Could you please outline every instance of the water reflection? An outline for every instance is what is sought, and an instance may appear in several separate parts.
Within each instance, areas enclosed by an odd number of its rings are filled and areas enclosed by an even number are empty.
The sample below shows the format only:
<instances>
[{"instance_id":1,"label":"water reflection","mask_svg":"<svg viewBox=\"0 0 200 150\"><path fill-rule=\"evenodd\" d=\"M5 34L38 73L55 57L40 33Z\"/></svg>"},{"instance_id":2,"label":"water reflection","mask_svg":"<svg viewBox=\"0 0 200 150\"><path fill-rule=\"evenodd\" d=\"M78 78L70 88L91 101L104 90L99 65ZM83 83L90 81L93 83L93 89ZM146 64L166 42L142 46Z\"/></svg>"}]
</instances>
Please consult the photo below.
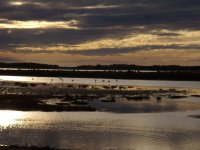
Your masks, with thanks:
<instances>
[{"instance_id":1,"label":"water reflection","mask_svg":"<svg viewBox=\"0 0 200 150\"><path fill-rule=\"evenodd\" d=\"M42 146L48 145L52 147L61 148L84 149L104 149L108 148L125 149L133 149L142 150L146 149L151 150L179 150L197 149L200 145L199 141L200 137L200 122L198 119L189 117L187 116L194 114L199 114L200 111L191 111L187 112L154 113L146 114L117 114L113 113L91 112L33 112L16 112L10 113L13 118L10 124L15 124L14 126L0 130L0 144L19 144L23 145L26 144ZM8 113L0 111L1 118L5 118L1 116ZM12 115L19 113L19 116Z\"/></svg>"},{"instance_id":2,"label":"water reflection","mask_svg":"<svg viewBox=\"0 0 200 150\"><path fill-rule=\"evenodd\" d=\"M97 78L99 79L87 78L67 78L49 77L35 77L17 76L0 76L0 80L5 81L22 81L27 82L46 83L60 83L79 84L85 84L104 85L118 85L133 86L131 85L140 86L149 86L168 87L173 87L192 88L200 88L200 82L198 81L170 81L152 80L125 80L107 79L103 79Z\"/></svg>"},{"instance_id":3,"label":"water reflection","mask_svg":"<svg viewBox=\"0 0 200 150\"><path fill-rule=\"evenodd\" d=\"M24 117L24 113L19 111L10 111L6 110L4 111L0 111L0 126L1 128L5 128L9 126L11 126L17 123L17 120Z\"/></svg>"},{"instance_id":4,"label":"water reflection","mask_svg":"<svg viewBox=\"0 0 200 150\"><path fill-rule=\"evenodd\" d=\"M28 79L28 77L16 76L0 76L0 80L11 81L27 81Z\"/></svg>"}]
</instances>

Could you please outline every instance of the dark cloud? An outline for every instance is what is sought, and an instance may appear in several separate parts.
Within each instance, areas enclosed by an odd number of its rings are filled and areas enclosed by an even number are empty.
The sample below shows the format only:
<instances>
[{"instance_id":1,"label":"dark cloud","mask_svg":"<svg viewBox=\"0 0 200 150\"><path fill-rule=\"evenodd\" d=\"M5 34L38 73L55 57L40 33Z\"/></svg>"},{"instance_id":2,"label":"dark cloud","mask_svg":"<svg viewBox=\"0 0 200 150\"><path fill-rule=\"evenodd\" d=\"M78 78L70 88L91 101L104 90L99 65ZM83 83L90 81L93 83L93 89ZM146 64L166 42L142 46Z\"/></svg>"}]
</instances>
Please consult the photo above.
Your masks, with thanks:
<instances>
[{"instance_id":1,"label":"dark cloud","mask_svg":"<svg viewBox=\"0 0 200 150\"><path fill-rule=\"evenodd\" d=\"M75 30L55 29L44 29L46 30L38 29L30 29L12 30L6 29L0 30L0 38L1 36L0 43L1 45L18 44L35 45L35 46L39 45L52 44L63 44L61 43L70 44L77 44L82 43L86 41L91 41L103 38L114 38L119 39L125 36L133 30L129 29L123 29L119 28L121 29L93 29Z\"/></svg>"},{"instance_id":2,"label":"dark cloud","mask_svg":"<svg viewBox=\"0 0 200 150\"><path fill-rule=\"evenodd\" d=\"M20 0L24 5L14 5L12 0L0 0L0 23L8 23L13 20L28 21L36 20L38 21L42 20L51 21L67 21L74 20L79 21L77 25L80 29L26 29L28 30L22 29L13 30L7 29L0 29L0 37L1 51L12 50L16 47L18 47L22 44L31 46L43 46L51 44L77 44L100 39L111 38L122 38L132 34L150 33L150 34L169 37L170 36L180 36L180 34L175 32L177 30L199 30L200 18L200 1L198 0L134 0L64 0ZM111 55L131 52L139 50L156 49L167 49L171 48L176 49L182 49L187 47L179 46L173 45L172 47L160 45L162 46L147 46L113 49L111 48L95 50L75 51L68 51L65 53L87 55ZM171 33L163 33L158 31L164 29L169 29ZM191 49L195 47L192 46L186 48ZM157 32L152 32L152 30L156 30ZM30 50L27 53L34 52ZM142 26L144 28L138 28ZM46 52L45 50L40 52Z\"/></svg>"},{"instance_id":3,"label":"dark cloud","mask_svg":"<svg viewBox=\"0 0 200 150\"><path fill-rule=\"evenodd\" d=\"M144 51L161 50L171 49L176 50L190 50L188 49L198 50L200 49L200 45L194 45L184 46L172 44L173 45L166 45L168 46L160 45L154 45L140 46L124 48L105 48L92 50L74 51L67 51L63 53L72 54L77 54L87 56L99 56L114 55L118 55L122 54L135 52L138 51Z\"/></svg>"},{"instance_id":4,"label":"dark cloud","mask_svg":"<svg viewBox=\"0 0 200 150\"><path fill-rule=\"evenodd\" d=\"M184 28L192 28L193 24L198 24L200 19L200 0L171 0L167 1L153 0L108 0L110 1L102 0L75 0L61 0L57 1L53 0L48 1L44 0L24 0L24 5L20 6L10 5L11 0L2 0L0 7L0 18L4 18L16 20L66 20L75 19L80 21L80 27L84 28L85 27L96 28L94 27L117 26L123 26L150 25L154 25L165 24L166 26L173 27L178 25ZM115 7L108 7L110 6L117 6ZM97 6L103 6L99 8Z\"/></svg>"}]
</instances>

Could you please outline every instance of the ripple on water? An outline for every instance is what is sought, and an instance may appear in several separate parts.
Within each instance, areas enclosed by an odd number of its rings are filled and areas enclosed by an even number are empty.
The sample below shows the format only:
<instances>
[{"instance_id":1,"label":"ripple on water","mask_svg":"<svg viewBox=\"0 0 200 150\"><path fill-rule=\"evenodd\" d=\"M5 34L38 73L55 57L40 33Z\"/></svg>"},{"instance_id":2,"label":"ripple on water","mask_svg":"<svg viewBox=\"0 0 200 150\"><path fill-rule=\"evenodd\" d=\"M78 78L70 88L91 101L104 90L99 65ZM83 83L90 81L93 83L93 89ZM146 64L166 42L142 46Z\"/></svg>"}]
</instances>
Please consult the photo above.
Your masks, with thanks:
<instances>
[{"instance_id":1,"label":"ripple on water","mask_svg":"<svg viewBox=\"0 0 200 150\"><path fill-rule=\"evenodd\" d=\"M22 112L19 116L15 116L14 120L11 119L9 125L5 128L0 128L0 140L2 144L22 144L29 143L35 145L48 145L60 148L74 148L95 149L97 146L101 149L108 147L128 148L133 148L138 150L147 149L153 150L162 149L182 149L195 149L200 145L199 141L200 137L200 120L193 118L187 116L200 113L200 111L190 111L188 112L165 113L135 114L121 114L97 112L62 112L58 113L54 112L49 113L41 112Z\"/></svg>"}]
</instances>

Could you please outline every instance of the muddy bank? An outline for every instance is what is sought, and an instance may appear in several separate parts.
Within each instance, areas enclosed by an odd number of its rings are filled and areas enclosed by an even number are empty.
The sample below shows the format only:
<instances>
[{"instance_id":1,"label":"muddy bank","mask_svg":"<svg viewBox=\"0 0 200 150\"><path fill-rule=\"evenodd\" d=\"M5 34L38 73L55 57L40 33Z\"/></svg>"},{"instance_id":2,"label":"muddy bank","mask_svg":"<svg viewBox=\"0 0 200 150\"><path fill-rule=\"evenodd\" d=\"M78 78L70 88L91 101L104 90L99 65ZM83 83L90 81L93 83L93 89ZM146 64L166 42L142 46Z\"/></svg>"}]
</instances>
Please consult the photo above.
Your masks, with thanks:
<instances>
[{"instance_id":1,"label":"muddy bank","mask_svg":"<svg viewBox=\"0 0 200 150\"><path fill-rule=\"evenodd\" d=\"M200 115L190 115L192 116L188 116L191 117L200 119Z\"/></svg>"},{"instance_id":2,"label":"muddy bank","mask_svg":"<svg viewBox=\"0 0 200 150\"><path fill-rule=\"evenodd\" d=\"M45 104L45 100L52 99L52 101L54 101L53 98L55 96L47 96L47 97L44 95L19 95L11 94L7 94L5 95L0 95L0 109L3 110L10 110L29 111L47 111L45 112L52 111L95 111L95 109L89 106L75 105L70 104L72 103L58 103L54 105L53 105L46 103Z\"/></svg>"},{"instance_id":3,"label":"muddy bank","mask_svg":"<svg viewBox=\"0 0 200 150\"><path fill-rule=\"evenodd\" d=\"M200 109L200 103L185 102L180 100L189 97L194 97L198 98L199 93L197 91L193 91L185 89L179 89L152 87L119 86L96 86L92 85L58 84L27 83L15 82L1 82L0 93L0 110L10 110L33 111L105 111L125 113L141 113L173 111L194 110Z\"/></svg>"}]
</instances>

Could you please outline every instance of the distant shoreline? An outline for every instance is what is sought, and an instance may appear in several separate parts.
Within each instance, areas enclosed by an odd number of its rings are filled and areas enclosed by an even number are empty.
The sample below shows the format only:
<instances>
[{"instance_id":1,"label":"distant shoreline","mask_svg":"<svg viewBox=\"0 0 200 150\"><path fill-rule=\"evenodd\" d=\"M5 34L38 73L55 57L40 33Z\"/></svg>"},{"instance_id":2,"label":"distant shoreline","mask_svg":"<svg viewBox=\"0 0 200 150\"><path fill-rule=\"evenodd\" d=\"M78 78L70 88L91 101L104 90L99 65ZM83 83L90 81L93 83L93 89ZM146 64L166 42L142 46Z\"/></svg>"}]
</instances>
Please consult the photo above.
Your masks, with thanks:
<instances>
[{"instance_id":1,"label":"distant shoreline","mask_svg":"<svg viewBox=\"0 0 200 150\"><path fill-rule=\"evenodd\" d=\"M120 71L101 71L103 72L95 71L77 71L79 70L73 71L64 71L38 70L0 70L0 75L15 76L26 76L45 77L64 77L83 78L93 78L112 79L122 79L141 80L163 80L182 81L200 81L200 72L188 72L190 71L184 72L179 71L165 72L149 72L129 71L124 72Z\"/></svg>"},{"instance_id":2,"label":"distant shoreline","mask_svg":"<svg viewBox=\"0 0 200 150\"><path fill-rule=\"evenodd\" d=\"M0 68L13 68L24 69L22 68L31 69L69 69L80 70L78 69L87 70L131 70L129 71L138 70L145 70L164 71L200 71L200 66L189 66L171 65L156 65L146 66L131 64L119 64L103 65L99 64L95 65L84 65L71 67L67 66L62 66L49 64L31 63L23 62L25 63L6 63L0 62Z\"/></svg>"},{"instance_id":3,"label":"distant shoreline","mask_svg":"<svg viewBox=\"0 0 200 150\"><path fill-rule=\"evenodd\" d=\"M184 81L200 81L200 66L189 66L169 65L163 65L143 66L131 64L121 64L103 65L97 64L99 65L85 65L73 67L63 67L56 65L47 64L29 63L4 63L0 62L0 75L20 76L24 76L47 77L61 77L84 78L91 78L114 79L120 79L143 80L161 80Z\"/></svg>"}]
</instances>

